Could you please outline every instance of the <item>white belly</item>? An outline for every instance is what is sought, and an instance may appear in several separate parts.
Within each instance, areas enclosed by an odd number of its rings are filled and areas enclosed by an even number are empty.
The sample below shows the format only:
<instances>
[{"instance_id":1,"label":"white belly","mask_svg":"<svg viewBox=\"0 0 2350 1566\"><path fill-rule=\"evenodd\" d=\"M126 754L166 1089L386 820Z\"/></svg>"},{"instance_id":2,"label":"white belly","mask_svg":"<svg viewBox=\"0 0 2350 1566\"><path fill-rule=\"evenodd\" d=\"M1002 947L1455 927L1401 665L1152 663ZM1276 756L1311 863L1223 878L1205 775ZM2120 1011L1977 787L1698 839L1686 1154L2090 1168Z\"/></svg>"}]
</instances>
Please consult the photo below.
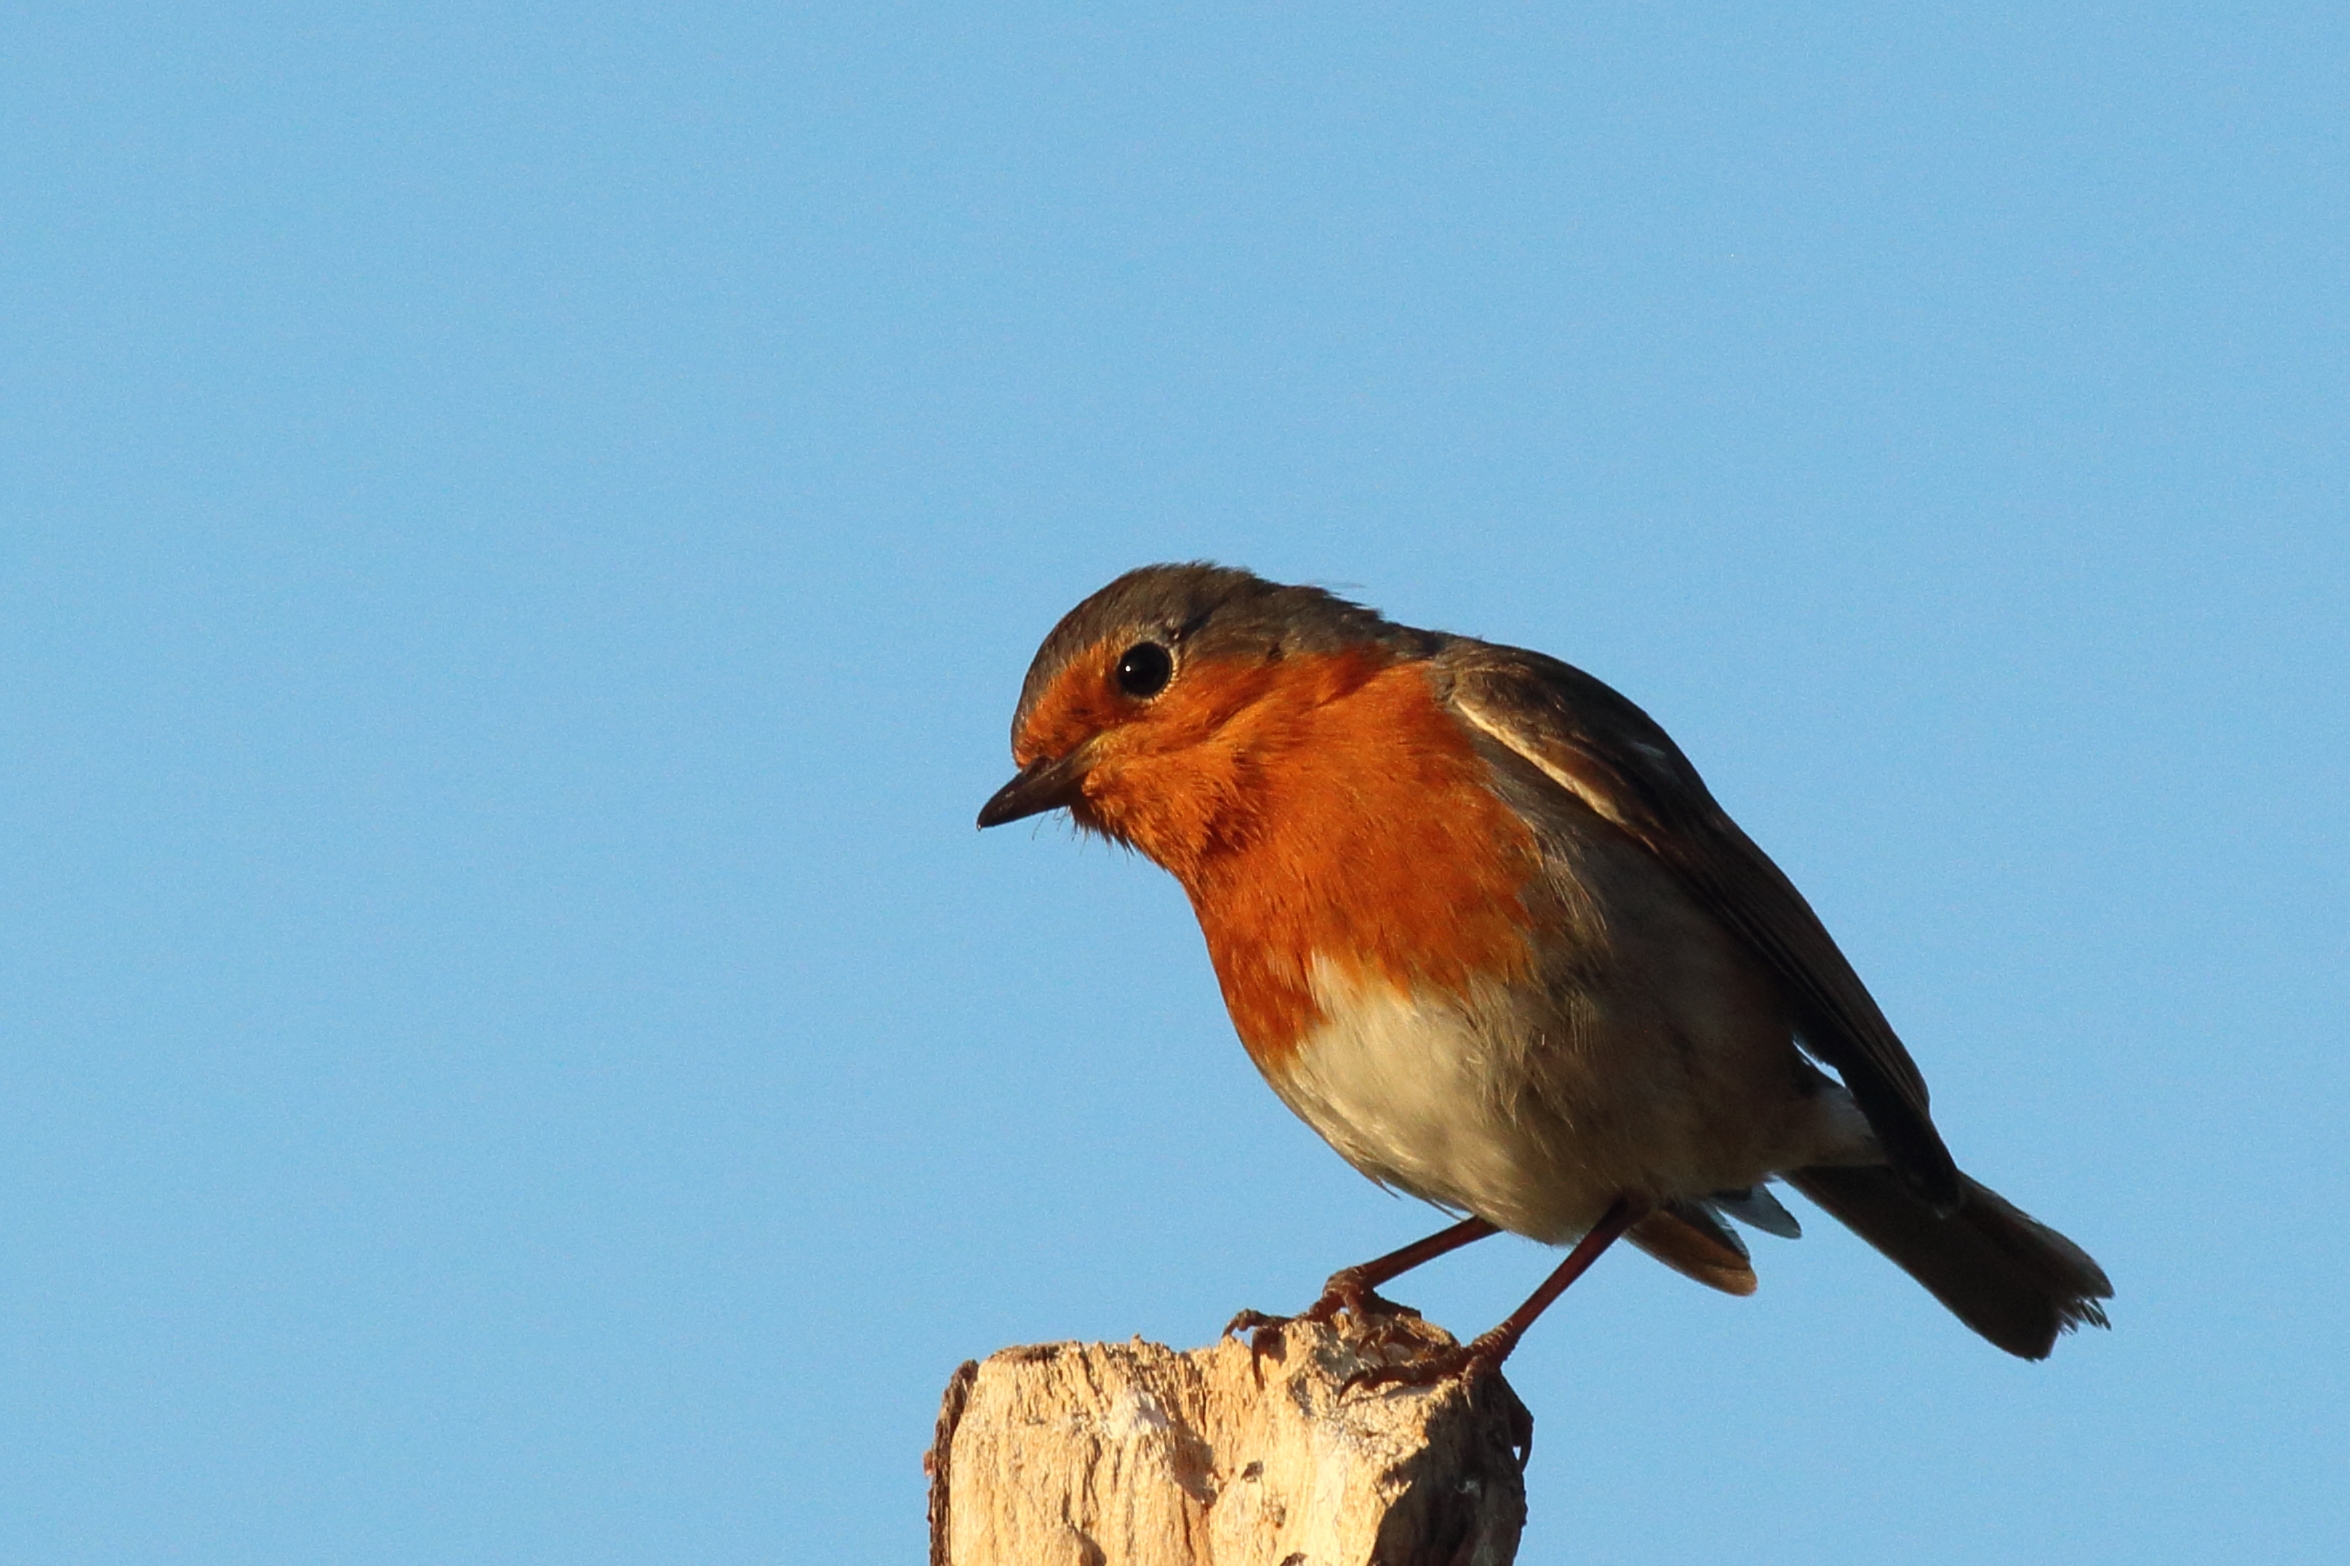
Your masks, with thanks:
<instances>
[{"instance_id":1,"label":"white belly","mask_svg":"<svg viewBox=\"0 0 2350 1566\"><path fill-rule=\"evenodd\" d=\"M1619 1191L1578 1158L1578 1140L1534 1094L1519 1043L1509 1037L1507 1000L1497 992L1462 1001L1442 994L1407 993L1378 977L1356 978L1317 956L1309 980L1325 1018L1268 1079L1285 1102L1356 1168L1376 1181L1446 1207L1474 1213L1513 1231L1558 1243L1586 1231Z\"/></svg>"}]
</instances>

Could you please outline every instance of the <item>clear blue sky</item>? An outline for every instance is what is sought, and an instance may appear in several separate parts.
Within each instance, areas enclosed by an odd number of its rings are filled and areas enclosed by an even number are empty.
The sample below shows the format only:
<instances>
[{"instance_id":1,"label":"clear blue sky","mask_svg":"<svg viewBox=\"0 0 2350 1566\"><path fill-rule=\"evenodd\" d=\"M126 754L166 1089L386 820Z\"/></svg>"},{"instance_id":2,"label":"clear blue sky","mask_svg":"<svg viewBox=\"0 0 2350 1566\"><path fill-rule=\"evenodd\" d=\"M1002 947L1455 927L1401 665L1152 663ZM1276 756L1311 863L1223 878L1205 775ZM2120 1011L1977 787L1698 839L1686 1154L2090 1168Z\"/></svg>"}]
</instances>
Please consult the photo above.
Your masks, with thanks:
<instances>
[{"instance_id":1,"label":"clear blue sky","mask_svg":"<svg viewBox=\"0 0 2350 1566\"><path fill-rule=\"evenodd\" d=\"M1351 1173L1270 1097L1233 1040L1183 898L1153 866L1046 826L976 834L1026 660L1062 609L1132 564L1204 556L1346 587L1399 618L1542 648L1593 670L1650 708L1819 907L1912 1045L1963 1162L2091 1247L2118 1283L2114 1329L2011 1363L1824 1218L1800 1244L1757 1239L1762 1293L1734 1302L1618 1255L1542 1322L1510 1369L1539 1418L1529 1562L2335 1562L2350 1556L2350 1352L2344 1345L2350 790L2350 21L2337 6L1210 6L1155 20L1100 8L397 5L19 9L0 57L0 1558L21 1563L909 1561L921 1548L921 1451L953 1365L1008 1343L1074 1336L1205 1342L1234 1308L1302 1305L1326 1273L1432 1227ZM1530 1244L1493 1241L1400 1290L1464 1332L1497 1320L1550 1265Z\"/></svg>"}]
</instances>

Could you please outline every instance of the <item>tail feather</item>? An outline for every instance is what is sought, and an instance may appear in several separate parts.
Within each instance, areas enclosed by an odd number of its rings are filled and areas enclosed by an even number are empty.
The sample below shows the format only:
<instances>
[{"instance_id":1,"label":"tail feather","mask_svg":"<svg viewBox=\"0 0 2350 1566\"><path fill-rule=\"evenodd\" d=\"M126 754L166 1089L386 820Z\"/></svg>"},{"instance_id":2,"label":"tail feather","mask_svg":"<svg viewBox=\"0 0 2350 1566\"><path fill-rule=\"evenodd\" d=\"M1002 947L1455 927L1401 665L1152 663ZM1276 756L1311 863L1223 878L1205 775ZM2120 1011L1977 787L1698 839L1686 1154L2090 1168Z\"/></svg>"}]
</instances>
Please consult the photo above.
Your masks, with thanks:
<instances>
[{"instance_id":1,"label":"tail feather","mask_svg":"<svg viewBox=\"0 0 2350 1566\"><path fill-rule=\"evenodd\" d=\"M1972 1329L2007 1352L2029 1359L2046 1358L2059 1334L2082 1324L2108 1325L2098 1301L2112 1297L2111 1283L2096 1263L2072 1241L2029 1217L1986 1187L1962 1175L1964 1201L1945 1218L1886 1166L1850 1167L1813 1166L1786 1174L1787 1181L1915 1278Z\"/></svg>"},{"instance_id":2,"label":"tail feather","mask_svg":"<svg viewBox=\"0 0 2350 1566\"><path fill-rule=\"evenodd\" d=\"M1744 1245L1703 1203L1671 1202L1646 1215L1628 1230L1625 1237L1634 1245L1685 1276L1732 1295L1752 1295L1758 1285Z\"/></svg>"},{"instance_id":3,"label":"tail feather","mask_svg":"<svg viewBox=\"0 0 2350 1566\"><path fill-rule=\"evenodd\" d=\"M1707 1201L1713 1208L1763 1232L1787 1239L1801 1238L1801 1228L1796 1219L1763 1184L1758 1183L1743 1192L1716 1192Z\"/></svg>"}]
</instances>

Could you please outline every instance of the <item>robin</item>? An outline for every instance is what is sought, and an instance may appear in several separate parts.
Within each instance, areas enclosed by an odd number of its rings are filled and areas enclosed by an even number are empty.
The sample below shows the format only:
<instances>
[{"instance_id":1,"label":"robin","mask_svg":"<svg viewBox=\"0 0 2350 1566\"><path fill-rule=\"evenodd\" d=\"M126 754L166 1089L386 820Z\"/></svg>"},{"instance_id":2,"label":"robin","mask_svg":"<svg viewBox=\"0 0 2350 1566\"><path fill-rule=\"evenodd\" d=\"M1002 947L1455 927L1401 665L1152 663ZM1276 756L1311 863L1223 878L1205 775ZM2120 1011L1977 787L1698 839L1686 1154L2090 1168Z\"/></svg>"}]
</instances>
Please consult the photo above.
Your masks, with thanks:
<instances>
[{"instance_id":1,"label":"robin","mask_svg":"<svg viewBox=\"0 0 2350 1566\"><path fill-rule=\"evenodd\" d=\"M1202 563L1132 570L1078 605L1049 633L1028 670L1011 731L1018 773L978 813L982 829L1064 807L1081 827L1136 848L1176 877L1192 900L1236 1033L1274 1092L1360 1173L1464 1217L1419 1243L1333 1275L1306 1318L1389 1309L1375 1288L1412 1267L1502 1229L1573 1249L1521 1309L1469 1344L1369 1378L1423 1383L1497 1368L1535 1318L1618 1237L1701 1283L1741 1296L1757 1287L1747 1248L1723 1218L1792 1238L1800 1229L1765 1183L1782 1179L1859 1234L1998 1348L2035 1360L2080 1322L2105 1325L2109 1280L2085 1251L1959 1171L1929 1115L1926 1085L1901 1041L1803 896L1718 805L1674 742L1633 703L1591 675L1542 654L1399 625L1333 594Z\"/></svg>"}]
</instances>

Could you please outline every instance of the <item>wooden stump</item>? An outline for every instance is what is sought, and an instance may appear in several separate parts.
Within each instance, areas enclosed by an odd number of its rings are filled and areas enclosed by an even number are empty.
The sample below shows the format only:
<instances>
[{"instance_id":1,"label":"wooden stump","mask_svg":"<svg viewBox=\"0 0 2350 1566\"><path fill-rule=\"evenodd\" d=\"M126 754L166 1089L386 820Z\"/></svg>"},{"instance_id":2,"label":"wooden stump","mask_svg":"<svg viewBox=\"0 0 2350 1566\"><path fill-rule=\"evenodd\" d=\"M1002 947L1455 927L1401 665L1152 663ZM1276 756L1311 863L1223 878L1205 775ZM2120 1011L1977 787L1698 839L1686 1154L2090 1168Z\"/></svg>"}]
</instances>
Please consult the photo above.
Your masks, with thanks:
<instances>
[{"instance_id":1,"label":"wooden stump","mask_svg":"<svg viewBox=\"0 0 2350 1566\"><path fill-rule=\"evenodd\" d=\"M1456 1381L1425 1389L1339 1390L1350 1373L1452 1339L1414 1316L1376 1318L1361 1337L1316 1324L1291 1324L1254 1363L1247 1344L1230 1340L1184 1354L1137 1339L1127 1345L1062 1343L1008 1349L958 1370L945 1394L929 1468L932 1566L1508 1566L1525 1517L1522 1471L1531 1418L1498 1375L1471 1392Z\"/></svg>"}]
</instances>

